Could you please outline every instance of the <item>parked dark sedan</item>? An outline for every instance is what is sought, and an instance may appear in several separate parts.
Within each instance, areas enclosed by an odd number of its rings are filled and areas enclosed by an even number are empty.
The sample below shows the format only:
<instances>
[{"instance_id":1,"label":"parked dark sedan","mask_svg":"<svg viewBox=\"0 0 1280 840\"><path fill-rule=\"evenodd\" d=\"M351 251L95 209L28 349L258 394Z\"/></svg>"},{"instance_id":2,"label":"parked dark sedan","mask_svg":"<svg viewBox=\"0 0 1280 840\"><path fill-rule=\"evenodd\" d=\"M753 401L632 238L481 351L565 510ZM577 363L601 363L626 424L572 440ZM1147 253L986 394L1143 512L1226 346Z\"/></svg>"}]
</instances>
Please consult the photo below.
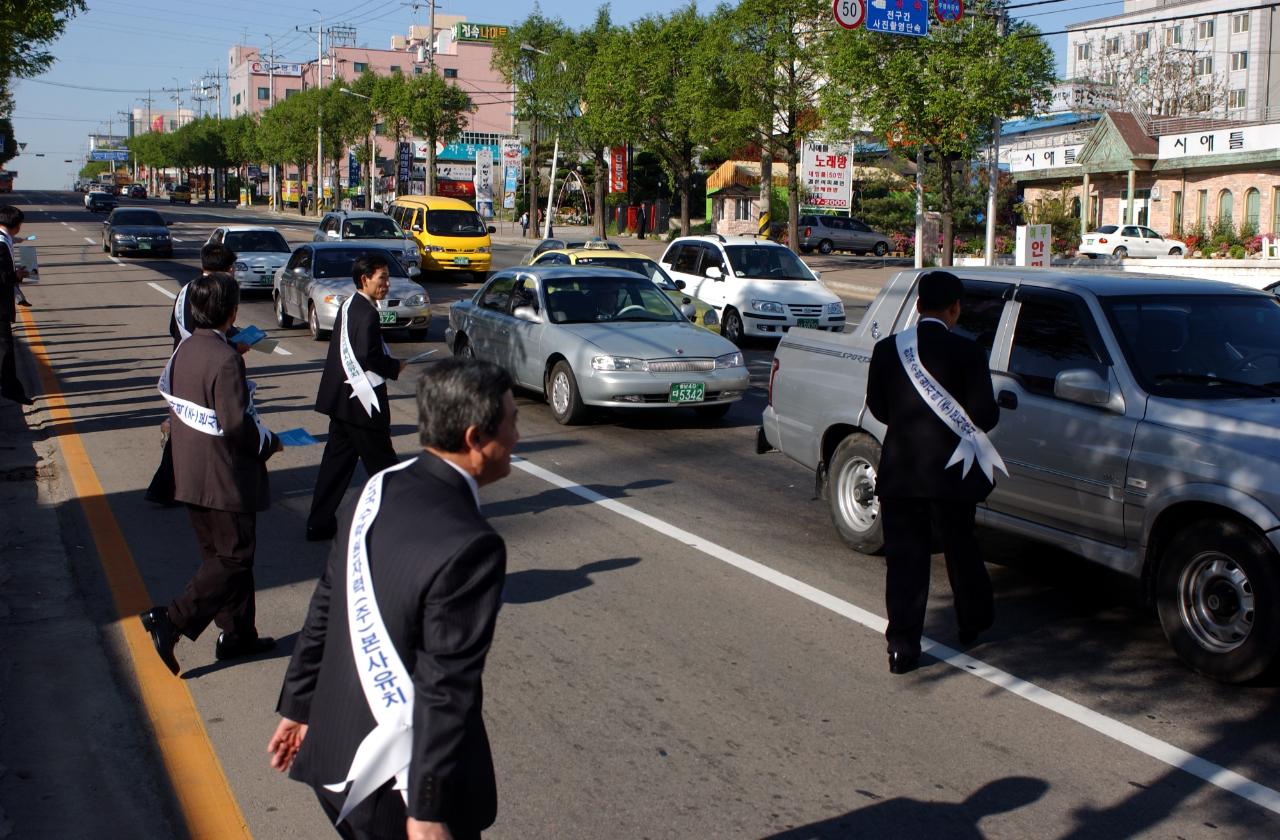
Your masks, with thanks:
<instances>
[{"instance_id":1,"label":"parked dark sedan","mask_svg":"<svg viewBox=\"0 0 1280 840\"><path fill-rule=\"evenodd\" d=\"M147 191L145 185L136 183L130 186L128 196L132 199L147 199Z\"/></svg>"},{"instance_id":2,"label":"parked dark sedan","mask_svg":"<svg viewBox=\"0 0 1280 840\"><path fill-rule=\"evenodd\" d=\"M114 257L123 252L154 254L158 256L173 257L173 242L168 229L168 223L155 210L121 208L113 210L103 225L102 248Z\"/></svg>"}]
</instances>

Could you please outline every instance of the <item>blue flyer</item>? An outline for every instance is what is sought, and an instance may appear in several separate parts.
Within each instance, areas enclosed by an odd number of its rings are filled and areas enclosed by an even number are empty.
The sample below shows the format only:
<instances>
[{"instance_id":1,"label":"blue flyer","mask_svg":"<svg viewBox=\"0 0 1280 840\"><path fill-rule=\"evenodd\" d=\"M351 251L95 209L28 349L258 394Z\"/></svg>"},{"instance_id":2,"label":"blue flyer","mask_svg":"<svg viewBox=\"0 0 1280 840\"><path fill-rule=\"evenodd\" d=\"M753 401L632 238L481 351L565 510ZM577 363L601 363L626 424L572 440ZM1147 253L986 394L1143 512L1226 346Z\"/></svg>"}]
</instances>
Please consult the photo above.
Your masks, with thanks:
<instances>
[{"instance_id":1,"label":"blue flyer","mask_svg":"<svg viewBox=\"0 0 1280 840\"><path fill-rule=\"evenodd\" d=\"M317 444L320 442L301 427L277 433L277 436L284 446L304 446Z\"/></svg>"}]
</instances>

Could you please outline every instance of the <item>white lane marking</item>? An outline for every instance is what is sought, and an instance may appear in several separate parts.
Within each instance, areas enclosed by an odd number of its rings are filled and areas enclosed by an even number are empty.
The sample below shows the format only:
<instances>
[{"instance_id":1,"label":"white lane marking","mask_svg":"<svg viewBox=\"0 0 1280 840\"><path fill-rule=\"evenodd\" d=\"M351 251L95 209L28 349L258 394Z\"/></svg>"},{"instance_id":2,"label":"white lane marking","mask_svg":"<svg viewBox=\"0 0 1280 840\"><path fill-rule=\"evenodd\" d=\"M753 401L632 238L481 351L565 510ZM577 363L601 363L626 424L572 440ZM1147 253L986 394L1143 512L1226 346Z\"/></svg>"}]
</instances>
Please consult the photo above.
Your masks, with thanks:
<instances>
[{"instance_id":1,"label":"white lane marking","mask_svg":"<svg viewBox=\"0 0 1280 840\"><path fill-rule=\"evenodd\" d=\"M78 232L78 229L74 227L70 226L68 226L70 231L74 232Z\"/></svg>"},{"instance_id":2,"label":"white lane marking","mask_svg":"<svg viewBox=\"0 0 1280 840\"><path fill-rule=\"evenodd\" d=\"M922 650L964 672L972 674L1048 710L1074 721L1131 748L1280 815L1280 792L1151 736L1137 729L927 638L922 638ZM886 630L886 619L733 551L573 482L521 458L512 457L512 465L531 475L759 578L851 620L879 634Z\"/></svg>"},{"instance_id":3,"label":"white lane marking","mask_svg":"<svg viewBox=\"0 0 1280 840\"><path fill-rule=\"evenodd\" d=\"M69 227L69 225L67 222L63 221L59 222L65 227Z\"/></svg>"},{"instance_id":4,"label":"white lane marking","mask_svg":"<svg viewBox=\"0 0 1280 840\"><path fill-rule=\"evenodd\" d=\"M154 282L148 282L148 285L171 299L176 299L177 294L165 288Z\"/></svg>"},{"instance_id":5,"label":"white lane marking","mask_svg":"<svg viewBox=\"0 0 1280 840\"><path fill-rule=\"evenodd\" d=\"M83 237L86 242L92 245L97 244L98 244L95 240L91 238L86 236L87 237Z\"/></svg>"},{"instance_id":6,"label":"white lane marking","mask_svg":"<svg viewBox=\"0 0 1280 840\"><path fill-rule=\"evenodd\" d=\"M176 237L172 237L172 241L175 242L180 243L185 241L181 239Z\"/></svg>"},{"instance_id":7,"label":"white lane marking","mask_svg":"<svg viewBox=\"0 0 1280 840\"><path fill-rule=\"evenodd\" d=\"M288 356L294 355L290 351L278 345L274 348L273 353Z\"/></svg>"},{"instance_id":8,"label":"white lane marking","mask_svg":"<svg viewBox=\"0 0 1280 840\"><path fill-rule=\"evenodd\" d=\"M113 256L109 256L109 259L116 264L122 266L126 265L117 257Z\"/></svg>"}]
</instances>

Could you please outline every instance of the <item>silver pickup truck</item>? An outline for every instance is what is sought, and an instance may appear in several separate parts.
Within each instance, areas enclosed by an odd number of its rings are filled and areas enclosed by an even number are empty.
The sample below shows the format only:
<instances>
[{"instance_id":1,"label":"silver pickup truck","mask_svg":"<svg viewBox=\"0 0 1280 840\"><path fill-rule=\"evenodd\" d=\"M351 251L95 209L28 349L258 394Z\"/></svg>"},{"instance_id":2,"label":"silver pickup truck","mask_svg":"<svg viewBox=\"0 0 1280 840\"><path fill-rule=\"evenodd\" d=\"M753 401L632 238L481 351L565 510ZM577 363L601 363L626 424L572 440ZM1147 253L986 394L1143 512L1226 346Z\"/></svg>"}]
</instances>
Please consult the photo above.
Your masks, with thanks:
<instances>
[{"instance_id":1,"label":"silver pickup truck","mask_svg":"<svg viewBox=\"0 0 1280 840\"><path fill-rule=\"evenodd\" d=\"M1055 545L1141 580L1173 648L1188 666L1219 681L1244 683L1280 666L1280 303L1275 296L1214 281L1039 269L958 269L967 291L958 330L986 349L1001 415L991 439L1009 468L978 512L978 523ZM915 324L916 270L893 276L855 329L837 334L796 328L783 337L774 358L758 450L776 449L815 471L817 485L841 538L860 552L873 553L883 547L874 482L885 427L864 408L868 366L874 342Z\"/></svg>"}]
</instances>

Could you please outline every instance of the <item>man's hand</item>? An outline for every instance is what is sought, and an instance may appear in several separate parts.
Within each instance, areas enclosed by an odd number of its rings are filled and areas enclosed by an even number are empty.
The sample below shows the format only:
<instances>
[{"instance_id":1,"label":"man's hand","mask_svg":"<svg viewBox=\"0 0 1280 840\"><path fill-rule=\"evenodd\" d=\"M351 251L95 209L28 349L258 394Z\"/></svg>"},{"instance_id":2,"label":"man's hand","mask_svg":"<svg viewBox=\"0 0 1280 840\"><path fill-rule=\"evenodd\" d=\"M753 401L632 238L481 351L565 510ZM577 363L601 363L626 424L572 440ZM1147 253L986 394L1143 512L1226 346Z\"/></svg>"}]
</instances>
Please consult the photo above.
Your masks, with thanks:
<instances>
[{"instance_id":1,"label":"man's hand","mask_svg":"<svg viewBox=\"0 0 1280 840\"><path fill-rule=\"evenodd\" d=\"M246 355L251 349L251 345L232 341L233 345L239 354L242 356Z\"/></svg>"},{"instance_id":2,"label":"man's hand","mask_svg":"<svg viewBox=\"0 0 1280 840\"><path fill-rule=\"evenodd\" d=\"M280 722L267 747L270 757L270 766L281 772L287 772L307 734L308 725L291 720L284 717Z\"/></svg>"},{"instance_id":3,"label":"man's hand","mask_svg":"<svg viewBox=\"0 0 1280 840\"><path fill-rule=\"evenodd\" d=\"M452 840L452 836L445 824L441 822L420 821L408 817L406 827L407 840Z\"/></svg>"},{"instance_id":4,"label":"man's hand","mask_svg":"<svg viewBox=\"0 0 1280 840\"><path fill-rule=\"evenodd\" d=\"M278 453L283 451L285 447L282 440L277 436L275 442L273 453Z\"/></svg>"},{"instance_id":5,"label":"man's hand","mask_svg":"<svg viewBox=\"0 0 1280 840\"><path fill-rule=\"evenodd\" d=\"M29 270L24 266L16 266L15 268L17 276L20 280L25 280L30 274Z\"/></svg>"},{"instance_id":6,"label":"man's hand","mask_svg":"<svg viewBox=\"0 0 1280 840\"><path fill-rule=\"evenodd\" d=\"M407 366L407 362L403 360L399 362L399 373L403 374L403 372Z\"/></svg>"}]
</instances>

